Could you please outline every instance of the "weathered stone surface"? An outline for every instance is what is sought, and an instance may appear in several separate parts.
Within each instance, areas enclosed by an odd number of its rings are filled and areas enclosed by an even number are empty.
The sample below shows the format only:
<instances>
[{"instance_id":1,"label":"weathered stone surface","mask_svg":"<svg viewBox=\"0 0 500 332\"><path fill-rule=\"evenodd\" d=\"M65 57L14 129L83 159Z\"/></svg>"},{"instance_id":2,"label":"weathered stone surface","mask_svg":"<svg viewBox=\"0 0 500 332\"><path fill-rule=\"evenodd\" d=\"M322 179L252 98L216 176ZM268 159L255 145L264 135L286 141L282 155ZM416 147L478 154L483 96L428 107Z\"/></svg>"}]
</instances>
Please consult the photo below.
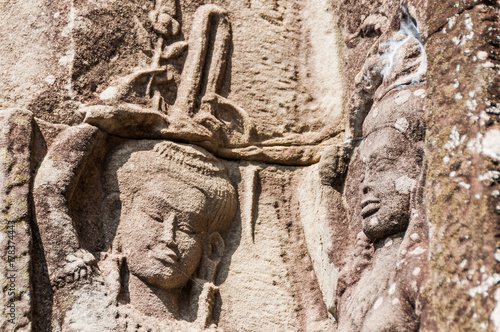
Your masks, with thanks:
<instances>
[{"instance_id":1,"label":"weathered stone surface","mask_svg":"<svg viewBox=\"0 0 500 332\"><path fill-rule=\"evenodd\" d=\"M499 200L498 195L498 156L494 154L500 143L495 134L498 130L498 115L495 111L499 96L499 81L498 4L491 2L429 2L429 39L427 45L429 64L429 79L426 103L428 130L427 134L428 168L426 195L429 214L429 221L432 225L430 279L426 295L434 311L424 327L428 330L498 330L500 326L497 307L499 278L498 247Z\"/></svg>"},{"instance_id":2,"label":"weathered stone surface","mask_svg":"<svg viewBox=\"0 0 500 332\"><path fill-rule=\"evenodd\" d=\"M9 229L4 227L1 273L2 330L64 331L383 331L500 330L500 251L498 242L500 161L498 30L499 4L493 1L362 0L250 0L246 1L120 0L31 1L0 0L0 99L1 147L4 151L2 209L6 225L16 220L15 258L9 260ZM7 269L12 262L18 267L15 322L8 321L11 278Z\"/></svg>"},{"instance_id":3,"label":"weathered stone surface","mask_svg":"<svg viewBox=\"0 0 500 332\"><path fill-rule=\"evenodd\" d=\"M82 120L82 116L76 112L78 105L72 98L71 79L71 70L74 51L72 39L73 18L72 7L72 1L66 1L48 2L39 0L30 2L20 1L2 1L0 11L1 22L0 51L2 58L0 62L0 107L4 108L15 107L21 107L33 112L35 116L57 123L76 124Z\"/></svg>"},{"instance_id":4,"label":"weathered stone surface","mask_svg":"<svg viewBox=\"0 0 500 332\"><path fill-rule=\"evenodd\" d=\"M1 219L0 243L1 247L0 270L0 282L1 286L0 299L1 306L0 327L3 331L31 331L32 321L31 312L32 308L30 283L31 247L31 234L30 219L31 215L30 200L30 190L32 175L31 154L33 131L33 116L30 112L20 109L6 109L0 111L0 125L2 129L0 139Z\"/></svg>"}]
</instances>

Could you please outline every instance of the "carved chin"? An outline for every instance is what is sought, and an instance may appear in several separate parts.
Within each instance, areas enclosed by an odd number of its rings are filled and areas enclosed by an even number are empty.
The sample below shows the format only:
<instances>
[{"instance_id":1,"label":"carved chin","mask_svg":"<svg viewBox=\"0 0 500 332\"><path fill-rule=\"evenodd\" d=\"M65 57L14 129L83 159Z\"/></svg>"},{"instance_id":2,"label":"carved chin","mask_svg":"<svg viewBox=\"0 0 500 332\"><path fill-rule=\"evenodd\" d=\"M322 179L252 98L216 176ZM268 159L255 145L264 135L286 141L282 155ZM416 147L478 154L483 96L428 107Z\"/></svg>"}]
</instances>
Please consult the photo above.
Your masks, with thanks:
<instances>
[{"instance_id":1,"label":"carved chin","mask_svg":"<svg viewBox=\"0 0 500 332\"><path fill-rule=\"evenodd\" d=\"M382 213L385 211L379 211L379 212L364 219L362 224L365 235L374 243L378 242L390 236L403 232L407 229L409 221L409 217L407 213L400 213L389 215Z\"/></svg>"}]
</instances>

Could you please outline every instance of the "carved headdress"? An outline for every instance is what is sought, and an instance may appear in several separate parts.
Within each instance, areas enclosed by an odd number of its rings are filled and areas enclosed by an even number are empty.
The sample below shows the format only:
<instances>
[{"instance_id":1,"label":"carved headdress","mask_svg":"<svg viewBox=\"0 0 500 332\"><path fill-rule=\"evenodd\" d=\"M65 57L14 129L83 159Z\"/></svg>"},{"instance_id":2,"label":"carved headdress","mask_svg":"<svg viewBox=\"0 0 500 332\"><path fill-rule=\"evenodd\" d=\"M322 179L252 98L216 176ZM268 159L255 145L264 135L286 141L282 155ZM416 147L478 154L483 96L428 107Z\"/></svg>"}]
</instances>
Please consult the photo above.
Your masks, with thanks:
<instances>
[{"instance_id":1,"label":"carved headdress","mask_svg":"<svg viewBox=\"0 0 500 332\"><path fill-rule=\"evenodd\" d=\"M112 156L111 165L115 165L127 155L127 163L118 169L117 174L118 186L121 188L111 188L112 191L133 194L139 192L145 186L144 177L145 173L150 179L155 179L155 175L173 178L203 192L208 201L208 208L207 215L209 222L209 231L216 231L221 233L226 230L233 218L236 208L236 191L228 178L227 171L223 164L211 154L202 148L192 145L175 143L168 141L140 141L136 143L139 149L128 156L130 149L120 149ZM141 170L139 173L136 165L140 165Z\"/></svg>"}]
</instances>

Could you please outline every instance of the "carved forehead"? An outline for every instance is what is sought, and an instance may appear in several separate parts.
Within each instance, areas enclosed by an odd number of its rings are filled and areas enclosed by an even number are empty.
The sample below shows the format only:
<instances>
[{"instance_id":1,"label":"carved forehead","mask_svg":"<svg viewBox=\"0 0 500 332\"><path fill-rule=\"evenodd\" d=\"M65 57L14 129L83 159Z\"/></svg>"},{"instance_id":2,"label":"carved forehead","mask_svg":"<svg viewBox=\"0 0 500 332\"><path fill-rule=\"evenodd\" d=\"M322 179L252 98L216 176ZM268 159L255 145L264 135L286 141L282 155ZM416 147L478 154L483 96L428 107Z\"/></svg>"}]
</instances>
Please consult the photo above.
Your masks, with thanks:
<instances>
[{"instance_id":1,"label":"carved forehead","mask_svg":"<svg viewBox=\"0 0 500 332\"><path fill-rule=\"evenodd\" d=\"M406 154L406 153L411 146L405 136L395 129L390 127L385 127L373 132L364 139L360 149L361 158L386 157L390 157L396 159Z\"/></svg>"},{"instance_id":2,"label":"carved forehead","mask_svg":"<svg viewBox=\"0 0 500 332\"><path fill-rule=\"evenodd\" d=\"M161 174L157 174L149 181L144 184L138 198L134 199L134 205L139 204L149 204L153 209L169 210L173 209L180 212L185 212L189 214L202 214L207 208L207 197L200 189L190 184L185 183L180 180Z\"/></svg>"}]
</instances>

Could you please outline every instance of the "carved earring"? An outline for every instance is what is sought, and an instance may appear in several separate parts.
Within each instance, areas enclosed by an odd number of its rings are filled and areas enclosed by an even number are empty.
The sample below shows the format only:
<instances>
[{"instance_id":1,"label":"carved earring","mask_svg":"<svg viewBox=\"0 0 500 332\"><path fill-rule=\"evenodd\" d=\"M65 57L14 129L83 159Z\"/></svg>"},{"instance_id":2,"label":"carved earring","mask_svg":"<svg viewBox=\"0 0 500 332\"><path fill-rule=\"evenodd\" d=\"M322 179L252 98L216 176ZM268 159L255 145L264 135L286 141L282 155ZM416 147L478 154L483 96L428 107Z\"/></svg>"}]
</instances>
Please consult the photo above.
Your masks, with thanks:
<instances>
[{"instance_id":1,"label":"carved earring","mask_svg":"<svg viewBox=\"0 0 500 332\"><path fill-rule=\"evenodd\" d=\"M217 231L210 234L208 241L208 245L204 252L199 272L199 278L206 280L210 282L214 282L217 271L224 252L225 246L224 242L221 235Z\"/></svg>"}]
</instances>

